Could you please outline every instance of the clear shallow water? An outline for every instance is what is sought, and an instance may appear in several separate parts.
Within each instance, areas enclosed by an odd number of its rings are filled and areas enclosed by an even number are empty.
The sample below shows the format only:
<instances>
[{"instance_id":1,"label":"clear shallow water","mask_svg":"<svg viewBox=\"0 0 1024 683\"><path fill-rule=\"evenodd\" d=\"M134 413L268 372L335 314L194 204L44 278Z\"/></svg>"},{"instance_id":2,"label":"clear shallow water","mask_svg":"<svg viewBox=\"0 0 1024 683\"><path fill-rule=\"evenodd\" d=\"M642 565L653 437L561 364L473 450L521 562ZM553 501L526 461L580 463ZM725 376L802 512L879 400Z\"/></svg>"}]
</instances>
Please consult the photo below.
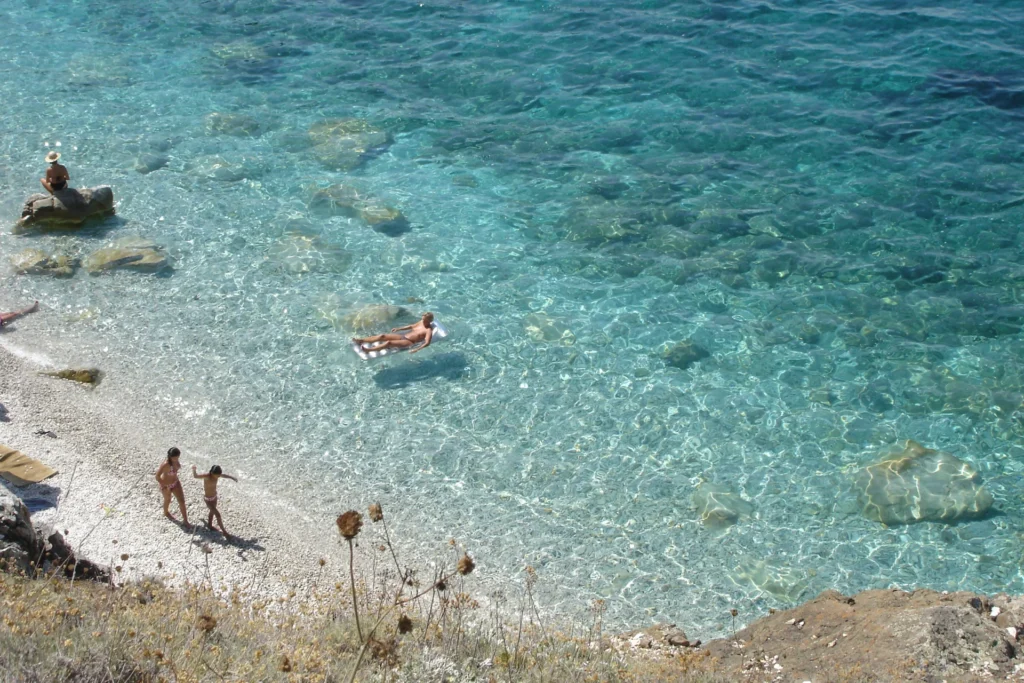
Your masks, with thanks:
<instances>
[{"instance_id":1,"label":"clear shallow water","mask_svg":"<svg viewBox=\"0 0 1024 683\"><path fill-rule=\"evenodd\" d=\"M1021 591L1022 395L1021 144L1024 127L1023 12L1015 3L637 3L629 10L614 3L115 2L50 4L12 0L2 10L0 210L13 223L25 194L35 191L47 143L60 142L75 185L112 184L119 218L83 235L0 239L4 255L33 245L87 251L117 236L143 236L166 245L176 260L172 275L5 281L9 305L31 294L63 310L51 331L79 354L131 373L180 416L267 439L314 492L302 494L329 511L380 498L425 549L451 533L467 544L489 572L514 574L524 563L537 567L556 607L607 597L612 617L635 621L649 615L715 631L731 606L752 615L831 587L849 591L887 585ZM951 452L979 468L1000 513L968 524L884 528L857 515L852 475L875 453L905 437ZM421 356L362 364L331 320L367 302L434 310L453 330L453 338ZM389 131L394 142L351 172L330 171L313 156L305 130L320 120L360 117ZM412 230L394 237L310 206L311 186L352 182L408 216ZM690 497L701 480L731 485L755 505L755 515L720 534L701 527ZM317 235L329 256L310 272L294 272L284 258L294 228ZM686 371L668 367L659 356L665 346L689 337L712 354ZM259 134L236 137L207 130L211 112L243 114L259 122ZM214 156L244 168L229 181L204 176ZM144 176L133 168L143 154L166 155L167 166ZM537 341L528 328L549 323L558 341Z\"/></svg>"}]
</instances>

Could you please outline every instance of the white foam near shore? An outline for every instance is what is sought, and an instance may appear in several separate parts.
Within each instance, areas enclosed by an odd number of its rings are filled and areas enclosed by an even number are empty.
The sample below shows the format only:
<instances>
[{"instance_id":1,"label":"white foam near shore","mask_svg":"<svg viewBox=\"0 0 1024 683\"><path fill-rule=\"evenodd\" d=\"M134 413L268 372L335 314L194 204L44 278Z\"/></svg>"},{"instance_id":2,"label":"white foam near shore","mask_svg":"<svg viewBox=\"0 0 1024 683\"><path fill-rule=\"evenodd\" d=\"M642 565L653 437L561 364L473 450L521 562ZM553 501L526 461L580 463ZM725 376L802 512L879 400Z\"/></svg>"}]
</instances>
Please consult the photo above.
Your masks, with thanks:
<instances>
[{"instance_id":1,"label":"white foam near shore","mask_svg":"<svg viewBox=\"0 0 1024 683\"><path fill-rule=\"evenodd\" d=\"M348 567L332 519L314 519L266 488L275 482L261 481L233 466L229 445L193 431L189 421L169 423L156 414L146 415L135 405L119 405L115 381L91 389L81 384L40 375L40 365L53 367L49 359L6 340L0 347L0 422L0 441L59 470L59 474L43 483L11 490L23 498L52 505L33 514L35 520L55 525L80 555L100 563L121 566L121 580L157 575L172 584L211 582L216 588L239 587L254 595L270 597L292 590L302 591L334 568ZM166 519L161 511L161 496L153 475L169 446L178 445L183 451L181 475L191 521L198 522L190 532ZM207 513L200 481L191 478L191 464L205 472L214 461L239 478L239 484L222 479L219 490L224 523L235 538L229 541L202 525Z\"/></svg>"}]
</instances>

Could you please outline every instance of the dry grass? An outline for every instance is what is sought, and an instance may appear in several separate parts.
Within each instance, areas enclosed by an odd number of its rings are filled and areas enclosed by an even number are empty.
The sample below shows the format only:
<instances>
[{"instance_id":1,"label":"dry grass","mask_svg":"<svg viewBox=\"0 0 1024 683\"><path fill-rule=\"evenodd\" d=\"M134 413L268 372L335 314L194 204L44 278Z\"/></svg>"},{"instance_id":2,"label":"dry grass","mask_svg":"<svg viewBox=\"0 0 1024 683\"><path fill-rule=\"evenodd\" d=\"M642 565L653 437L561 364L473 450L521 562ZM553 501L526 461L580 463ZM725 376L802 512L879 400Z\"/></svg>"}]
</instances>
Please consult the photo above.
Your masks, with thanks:
<instances>
[{"instance_id":1,"label":"dry grass","mask_svg":"<svg viewBox=\"0 0 1024 683\"><path fill-rule=\"evenodd\" d=\"M565 681L713 681L700 654L688 653L651 660L623 656L603 646L599 613L590 624L557 629L542 620L532 598L537 575L529 569L514 608L497 599L486 610L469 594L473 560L453 543L446 562L439 562L429 581L421 582L414 571L402 566L385 530L379 544L372 544L372 577L350 578L348 567L332 569L343 580L333 583L324 576L333 568L321 566L319 587L306 596L290 595L268 603L236 592L227 598L202 585L172 591L155 582L113 586L53 577L32 578L0 573L0 681L146 681ZM360 530L351 524L341 530L347 542ZM371 521L384 521L378 508L371 511Z\"/></svg>"}]
</instances>

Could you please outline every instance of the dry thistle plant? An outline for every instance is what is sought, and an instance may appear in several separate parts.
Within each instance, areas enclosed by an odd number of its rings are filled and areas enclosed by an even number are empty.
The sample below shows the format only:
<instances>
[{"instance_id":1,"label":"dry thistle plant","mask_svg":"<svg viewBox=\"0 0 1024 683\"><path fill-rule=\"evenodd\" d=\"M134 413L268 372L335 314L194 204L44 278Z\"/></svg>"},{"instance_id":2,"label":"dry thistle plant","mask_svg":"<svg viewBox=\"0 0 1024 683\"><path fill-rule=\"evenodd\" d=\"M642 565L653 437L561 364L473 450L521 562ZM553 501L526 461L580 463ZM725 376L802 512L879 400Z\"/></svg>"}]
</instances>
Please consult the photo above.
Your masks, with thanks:
<instances>
[{"instance_id":1,"label":"dry thistle plant","mask_svg":"<svg viewBox=\"0 0 1024 683\"><path fill-rule=\"evenodd\" d=\"M362 515L353 509L344 513L337 518L336 523L339 531L348 544L349 550L349 563L351 595L357 630L360 640L363 638L359 617L354 572L354 556L353 541L358 534L362 526Z\"/></svg>"},{"instance_id":2,"label":"dry thistle plant","mask_svg":"<svg viewBox=\"0 0 1024 683\"><path fill-rule=\"evenodd\" d=\"M397 587L392 597L385 602L383 591L378 605L374 623L364 632L359 621L354 566L354 554L353 541L362 528L362 515L354 510L348 511L338 517L336 523L340 533L349 545L349 581L358 636L362 644L348 679L349 683L354 680L367 651L383 666L392 667L397 666L398 638L382 639L377 634L382 624L395 612L433 592L444 592L453 578L469 576L475 569L475 562L468 553L463 552L454 563L454 568L448 569L442 568L430 585L411 596L404 596L406 588L415 584L412 570L402 571L387 528L382 506L376 502L368 507L368 516L372 522L382 524L386 547L390 552L396 568ZM402 613L395 625L397 635L409 634L413 629L413 623L408 614ZM461 593L453 598L452 602L457 608L473 602L468 595ZM455 549L456 544L453 538L449 544ZM385 572L384 579L391 573Z\"/></svg>"}]
</instances>

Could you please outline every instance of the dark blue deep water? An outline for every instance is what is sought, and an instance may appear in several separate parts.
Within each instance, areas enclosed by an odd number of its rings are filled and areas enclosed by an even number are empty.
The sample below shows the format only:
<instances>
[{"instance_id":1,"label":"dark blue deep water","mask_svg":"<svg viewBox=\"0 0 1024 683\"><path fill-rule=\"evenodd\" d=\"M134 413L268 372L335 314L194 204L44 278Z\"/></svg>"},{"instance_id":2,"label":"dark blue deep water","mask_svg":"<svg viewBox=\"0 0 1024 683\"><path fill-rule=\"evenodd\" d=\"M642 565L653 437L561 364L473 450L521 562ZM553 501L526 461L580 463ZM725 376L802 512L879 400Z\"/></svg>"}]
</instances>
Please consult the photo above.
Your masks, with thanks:
<instances>
[{"instance_id":1,"label":"dark blue deep water","mask_svg":"<svg viewBox=\"0 0 1024 683\"><path fill-rule=\"evenodd\" d=\"M129 372L171 415L261 440L298 483L281 491L319 512L383 501L409 543L430 550L452 534L474 551L484 572L513 577L526 563L538 569L547 605L573 610L600 596L619 620L668 619L714 631L734 605L750 616L833 587L845 591L890 585L1021 592L1024 407L1024 182L1024 7L1018 2L947 0L548 2L277 0L6 0L0 8L0 213L12 223L52 147L63 152L75 185L113 185L119 217L81 234L1 238L4 307L37 297L52 312L12 342L42 344L53 356ZM982 519L886 527L862 516L855 486L858 470L903 438L946 451L974 466L996 502ZM154 240L175 259L164 277L127 272L62 280L13 274L6 257L30 246L82 255L124 236ZM347 344L371 304L435 311L453 337L418 355L361 363ZM730 488L748 511L726 530L703 526L692 497L702 483ZM318 123L357 118L361 138L324 143ZM687 339L709 355L684 368L666 363L664 351ZM237 453L233 462L260 477L266 454ZM371 225L365 207L401 219Z\"/></svg>"}]
</instances>

